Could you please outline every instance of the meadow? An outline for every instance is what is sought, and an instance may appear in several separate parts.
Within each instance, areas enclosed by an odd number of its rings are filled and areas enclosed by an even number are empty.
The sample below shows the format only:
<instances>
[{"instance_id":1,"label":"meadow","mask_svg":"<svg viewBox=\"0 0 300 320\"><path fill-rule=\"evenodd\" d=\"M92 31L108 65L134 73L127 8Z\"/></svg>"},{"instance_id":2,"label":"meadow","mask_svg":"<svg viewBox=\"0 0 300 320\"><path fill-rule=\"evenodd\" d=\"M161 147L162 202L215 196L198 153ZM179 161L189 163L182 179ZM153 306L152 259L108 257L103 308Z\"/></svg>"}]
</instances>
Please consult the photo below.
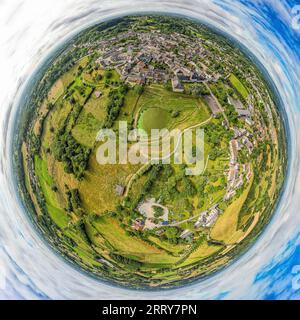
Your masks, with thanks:
<instances>
[{"instance_id":1,"label":"meadow","mask_svg":"<svg viewBox=\"0 0 300 320\"><path fill-rule=\"evenodd\" d=\"M210 115L209 111L202 98L194 97L185 94L170 92L162 86L157 84L147 87L138 102L137 108L139 111L139 121L138 123L139 127L144 129L149 134L152 129L157 129L166 128L170 130L177 128L182 130L188 127L202 122L209 119Z\"/></svg>"},{"instance_id":2,"label":"meadow","mask_svg":"<svg viewBox=\"0 0 300 320\"><path fill-rule=\"evenodd\" d=\"M229 80L233 86L244 99L247 99L249 94L248 91L241 81L233 74L231 74L229 78Z\"/></svg>"}]
</instances>

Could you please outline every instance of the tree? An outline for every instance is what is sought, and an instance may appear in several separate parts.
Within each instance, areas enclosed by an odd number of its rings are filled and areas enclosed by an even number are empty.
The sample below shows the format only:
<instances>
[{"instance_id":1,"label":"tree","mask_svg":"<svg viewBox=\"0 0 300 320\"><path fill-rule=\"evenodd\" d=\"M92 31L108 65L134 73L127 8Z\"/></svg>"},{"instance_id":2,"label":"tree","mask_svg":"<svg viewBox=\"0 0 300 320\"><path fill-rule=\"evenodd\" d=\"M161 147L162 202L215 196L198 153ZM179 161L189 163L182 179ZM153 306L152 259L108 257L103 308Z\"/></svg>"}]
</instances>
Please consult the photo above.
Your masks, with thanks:
<instances>
[{"instance_id":1,"label":"tree","mask_svg":"<svg viewBox=\"0 0 300 320\"><path fill-rule=\"evenodd\" d=\"M183 181L183 195L189 197L191 197L195 195L196 193L196 189L194 185L190 179L186 177L184 177L182 183Z\"/></svg>"},{"instance_id":2,"label":"tree","mask_svg":"<svg viewBox=\"0 0 300 320\"><path fill-rule=\"evenodd\" d=\"M166 82L164 86L166 90L171 91L172 91L172 85L170 81L167 82L167 84Z\"/></svg>"},{"instance_id":3,"label":"tree","mask_svg":"<svg viewBox=\"0 0 300 320\"><path fill-rule=\"evenodd\" d=\"M112 71L110 70L106 70L104 73L104 77L107 79L111 79L113 74L112 75Z\"/></svg>"},{"instance_id":4,"label":"tree","mask_svg":"<svg viewBox=\"0 0 300 320\"><path fill-rule=\"evenodd\" d=\"M73 96L70 98L70 102L73 106L76 102L76 101L74 97Z\"/></svg>"},{"instance_id":5,"label":"tree","mask_svg":"<svg viewBox=\"0 0 300 320\"><path fill-rule=\"evenodd\" d=\"M165 235L167 238L169 242L173 243L177 243L178 241L177 236L178 238L178 233L179 233L177 228L175 227L168 227L166 230Z\"/></svg>"},{"instance_id":6,"label":"tree","mask_svg":"<svg viewBox=\"0 0 300 320\"><path fill-rule=\"evenodd\" d=\"M102 79L102 75L101 74L97 74L96 78L94 79L97 81L101 81Z\"/></svg>"},{"instance_id":7,"label":"tree","mask_svg":"<svg viewBox=\"0 0 300 320\"><path fill-rule=\"evenodd\" d=\"M209 95L210 93L206 86L204 84L200 83L194 83L196 84L192 84L189 91L190 93L191 94L197 96L205 95Z\"/></svg>"},{"instance_id":8,"label":"tree","mask_svg":"<svg viewBox=\"0 0 300 320\"><path fill-rule=\"evenodd\" d=\"M57 186L52 186L51 190L52 188L52 191L57 192L58 190Z\"/></svg>"},{"instance_id":9,"label":"tree","mask_svg":"<svg viewBox=\"0 0 300 320\"><path fill-rule=\"evenodd\" d=\"M162 217L164 213L164 209L162 207L156 206L154 208L154 217L157 218L158 218Z\"/></svg>"},{"instance_id":10,"label":"tree","mask_svg":"<svg viewBox=\"0 0 300 320\"><path fill-rule=\"evenodd\" d=\"M179 116L180 112L177 110L173 110L171 114L172 117L175 118Z\"/></svg>"},{"instance_id":11,"label":"tree","mask_svg":"<svg viewBox=\"0 0 300 320\"><path fill-rule=\"evenodd\" d=\"M140 95L144 92L144 86L138 85L134 87L134 89L137 94Z\"/></svg>"}]
</instances>

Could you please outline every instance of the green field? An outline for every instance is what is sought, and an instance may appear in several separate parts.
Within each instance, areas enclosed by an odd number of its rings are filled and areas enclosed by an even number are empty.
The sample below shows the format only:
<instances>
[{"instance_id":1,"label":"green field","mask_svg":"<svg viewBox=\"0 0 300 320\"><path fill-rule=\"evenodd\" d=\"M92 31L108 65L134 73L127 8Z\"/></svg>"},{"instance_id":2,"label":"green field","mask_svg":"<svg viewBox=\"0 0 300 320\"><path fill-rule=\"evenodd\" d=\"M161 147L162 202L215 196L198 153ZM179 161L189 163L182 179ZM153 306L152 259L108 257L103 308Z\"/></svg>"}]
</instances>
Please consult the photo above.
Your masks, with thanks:
<instances>
[{"instance_id":1,"label":"green field","mask_svg":"<svg viewBox=\"0 0 300 320\"><path fill-rule=\"evenodd\" d=\"M149 134L151 133L151 129L162 129L168 127L170 119L170 115L168 111L165 110L160 108L155 107L153 108L149 108L142 112L139 125L142 128Z\"/></svg>"},{"instance_id":2,"label":"green field","mask_svg":"<svg viewBox=\"0 0 300 320\"><path fill-rule=\"evenodd\" d=\"M243 236L243 232L238 230L238 221L239 213L247 197L252 183L252 179L247 187L239 198L234 201L225 211L216 224L212 230L211 235L212 238L217 240L222 241L227 244L231 244L237 242L239 238Z\"/></svg>"},{"instance_id":3,"label":"green field","mask_svg":"<svg viewBox=\"0 0 300 320\"><path fill-rule=\"evenodd\" d=\"M139 110L139 127L144 129L148 133L150 133L151 129L157 129L166 128L170 130L176 128L183 129L209 119L210 114L206 106L200 98L195 98L185 94L171 92L158 85L153 85L147 88L138 101L137 110Z\"/></svg>"},{"instance_id":4,"label":"green field","mask_svg":"<svg viewBox=\"0 0 300 320\"><path fill-rule=\"evenodd\" d=\"M59 227L64 228L67 224L69 220L65 212L61 206L57 199L57 195L52 189L54 182L53 178L49 175L46 161L37 156L35 158L35 171L45 198L46 204L49 214L53 220Z\"/></svg>"},{"instance_id":5,"label":"green field","mask_svg":"<svg viewBox=\"0 0 300 320\"><path fill-rule=\"evenodd\" d=\"M229 78L230 81L233 86L241 96L245 99L247 99L249 94L248 91L241 81L233 74L231 74Z\"/></svg>"},{"instance_id":6,"label":"green field","mask_svg":"<svg viewBox=\"0 0 300 320\"><path fill-rule=\"evenodd\" d=\"M130 257L131 259L146 263L151 265L160 264L172 264L179 260L177 258L172 256L166 253L166 252L148 244L134 237L128 237L125 232L118 224L114 219L107 217L103 217L95 222L94 221L94 226L104 239L110 243L110 245L114 248L115 252L121 255Z\"/></svg>"},{"instance_id":7,"label":"green field","mask_svg":"<svg viewBox=\"0 0 300 320\"><path fill-rule=\"evenodd\" d=\"M80 115L78 120L76 124L72 130L72 134L75 139L81 144L91 148L94 144L96 139L97 132L100 130L101 126L101 122L94 117L92 113L88 113L84 110L83 110Z\"/></svg>"}]
</instances>

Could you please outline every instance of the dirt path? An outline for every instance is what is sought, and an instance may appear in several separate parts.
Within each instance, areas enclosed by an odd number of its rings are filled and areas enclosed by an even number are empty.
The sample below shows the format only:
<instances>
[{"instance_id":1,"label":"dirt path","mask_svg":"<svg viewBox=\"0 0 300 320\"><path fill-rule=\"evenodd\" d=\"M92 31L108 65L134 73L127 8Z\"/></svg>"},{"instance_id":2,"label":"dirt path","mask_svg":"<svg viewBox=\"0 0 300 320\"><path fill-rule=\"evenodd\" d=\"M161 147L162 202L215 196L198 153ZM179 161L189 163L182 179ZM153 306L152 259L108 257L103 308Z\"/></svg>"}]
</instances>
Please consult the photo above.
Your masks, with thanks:
<instances>
[{"instance_id":1,"label":"dirt path","mask_svg":"<svg viewBox=\"0 0 300 320\"><path fill-rule=\"evenodd\" d=\"M131 186L136 177L142 172L146 169L149 164L150 163L147 163L142 166L142 167L138 169L138 171L133 174L129 180L125 188L126 188L124 193L124 197L126 197L128 194Z\"/></svg>"}]
</instances>

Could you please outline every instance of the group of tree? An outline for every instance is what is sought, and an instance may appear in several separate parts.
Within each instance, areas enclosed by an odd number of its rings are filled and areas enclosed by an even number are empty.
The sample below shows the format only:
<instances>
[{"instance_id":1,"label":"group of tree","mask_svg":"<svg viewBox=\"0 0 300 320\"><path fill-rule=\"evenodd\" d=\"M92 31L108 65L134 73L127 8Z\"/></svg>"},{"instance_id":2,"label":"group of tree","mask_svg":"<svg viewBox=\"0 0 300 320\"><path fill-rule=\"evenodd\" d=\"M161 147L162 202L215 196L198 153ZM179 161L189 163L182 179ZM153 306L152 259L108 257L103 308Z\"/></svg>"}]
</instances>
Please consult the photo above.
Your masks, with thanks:
<instances>
[{"instance_id":1,"label":"group of tree","mask_svg":"<svg viewBox=\"0 0 300 320\"><path fill-rule=\"evenodd\" d=\"M114 122L117 118L119 116L120 112L121 109L124 104L125 96L128 90L128 86L124 83L123 85L123 83L116 89L111 89L108 95L109 100L106 106L106 117L104 121L103 126L105 128L110 128L112 127Z\"/></svg>"},{"instance_id":2,"label":"group of tree","mask_svg":"<svg viewBox=\"0 0 300 320\"><path fill-rule=\"evenodd\" d=\"M142 263L139 262L128 257L123 256L112 252L109 253L111 254L109 254L112 259L122 264L124 264L128 266L128 267L132 267L134 269L138 268L142 266Z\"/></svg>"},{"instance_id":3,"label":"group of tree","mask_svg":"<svg viewBox=\"0 0 300 320\"><path fill-rule=\"evenodd\" d=\"M79 190L77 189L71 189L66 192L67 200L67 206L66 210L69 212L73 212L78 214L81 215L83 214L83 211L80 197Z\"/></svg>"},{"instance_id":4,"label":"group of tree","mask_svg":"<svg viewBox=\"0 0 300 320\"><path fill-rule=\"evenodd\" d=\"M155 218L159 218L163 216L164 212L164 209L163 208L159 206L155 206L153 210L154 210L154 216Z\"/></svg>"},{"instance_id":5,"label":"group of tree","mask_svg":"<svg viewBox=\"0 0 300 320\"><path fill-rule=\"evenodd\" d=\"M211 89L213 93L217 98L218 100L221 104L223 106L228 104L228 94L229 94L228 90L225 86L223 82L219 80L218 82L211 86Z\"/></svg>"},{"instance_id":6,"label":"group of tree","mask_svg":"<svg viewBox=\"0 0 300 320\"><path fill-rule=\"evenodd\" d=\"M74 139L70 132L66 132L61 128L55 138L53 149L54 156L56 160L64 163L64 169L66 173L70 173L74 174L77 179L80 180L84 177L84 173L87 168L89 158L91 149L80 144Z\"/></svg>"},{"instance_id":7,"label":"group of tree","mask_svg":"<svg viewBox=\"0 0 300 320\"><path fill-rule=\"evenodd\" d=\"M40 149L41 144L40 137L36 135L36 134L31 131L29 135L29 141L30 153L34 155L34 154L38 154Z\"/></svg>"},{"instance_id":8,"label":"group of tree","mask_svg":"<svg viewBox=\"0 0 300 320\"><path fill-rule=\"evenodd\" d=\"M164 235L169 242L173 244L177 244L178 242L179 233L180 233L179 229L176 227L168 227L165 232Z\"/></svg>"},{"instance_id":9,"label":"group of tree","mask_svg":"<svg viewBox=\"0 0 300 320\"><path fill-rule=\"evenodd\" d=\"M206 86L202 83L193 83L189 88L188 93L194 96L200 96L209 95L210 93L210 92Z\"/></svg>"},{"instance_id":10,"label":"group of tree","mask_svg":"<svg viewBox=\"0 0 300 320\"><path fill-rule=\"evenodd\" d=\"M130 200L127 205L128 207L128 205L132 208L130 209L135 209L137 205L141 200L141 199L147 195L151 189L154 183L158 178L159 174L160 174L163 167L163 165L159 164L155 165L151 165L148 169L144 174L147 174L147 179L144 184L139 194L136 198L135 200Z\"/></svg>"},{"instance_id":11,"label":"group of tree","mask_svg":"<svg viewBox=\"0 0 300 320\"><path fill-rule=\"evenodd\" d=\"M182 180L183 189L182 194L185 197L193 197L196 193L196 189L192 181L186 176L184 176Z\"/></svg>"}]
</instances>

